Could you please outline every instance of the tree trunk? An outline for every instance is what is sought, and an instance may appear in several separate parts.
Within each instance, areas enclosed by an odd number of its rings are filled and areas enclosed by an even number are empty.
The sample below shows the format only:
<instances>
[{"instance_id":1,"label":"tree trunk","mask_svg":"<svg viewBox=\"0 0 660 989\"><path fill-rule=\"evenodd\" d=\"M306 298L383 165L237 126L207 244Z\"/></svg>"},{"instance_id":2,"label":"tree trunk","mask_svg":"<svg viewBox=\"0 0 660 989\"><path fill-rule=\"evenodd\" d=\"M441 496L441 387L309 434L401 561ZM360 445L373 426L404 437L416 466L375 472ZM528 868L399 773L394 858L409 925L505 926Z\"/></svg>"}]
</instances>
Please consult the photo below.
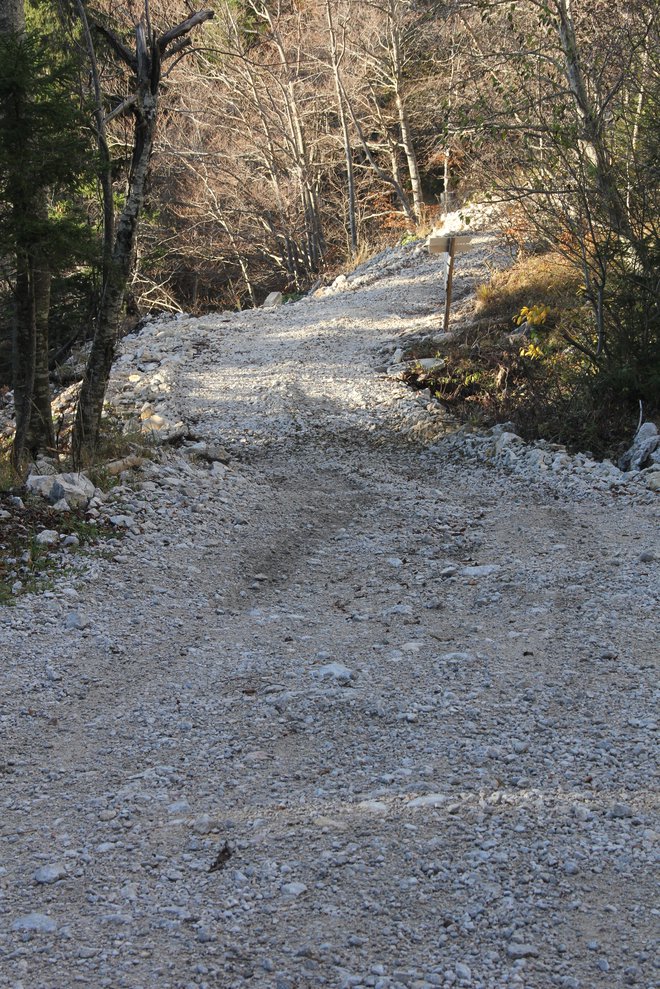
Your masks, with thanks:
<instances>
[{"instance_id":1,"label":"tree trunk","mask_svg":"<svg viewBox=\"0 0 660 989\"><path fill-rule=\"evenodd\" d=\"M95 334L81 389L75 420L72 445L74 462L79 465L92 454L98 443L104 399L115 355L120 318L133 261L139 218L143 204L157 117L157 94L143 93L142 105L136 110L135 149L126 203L117 223L110 267L102 296Z\"/></svg>"},{"instance_id":2,"label":"tree trunk","mask_svg":"<svg viewBox=\"0 0 660 989\"><path fill-rule=\"evenodd\" d=\"M409 220L414 221L414 215L406 195L400 183L396 177L389 175L382 170L374 158L352 104L346 93L342 83L341 88L351 118L367 160L377 176L384 182L392 186L398 198L404 213Z\"/></svg>"},{"instance_id":3,"label":"tree trunk","mask_svg":"<svg viewBox=\"0 0 660 989\"><path fill-rule=\"evenodd\" d=\"M447 215L450 211L451 195L451 145L450 140L452 120L454 86L454 82L457 69L456 22L453 18L451 31L450 62L450 70L447 85L447 99L446 140L443 157L443 192L444 211Z\"/></svg>"},{"instance_id":4,"label":"tree trunk","mask_svg":"<svg viewBox=\"0 0 660 989\"><path fill-rule=\"evenodd\" d=\"M399 120L401 135L401 142L406 158L410 180L415 218L419 221L422 215L423 203L421 180L408 117L400 91L397 86L395 97Z\"/></svg>"},{"instance_id":5,"label":"tree trunk","mask_svg":"<svg viewBox=\"0 0 660 989\"><path fill-rule=\"evenodd\" d=\"M12 464L19 473L25 468L27 442L31 418L35 373L36 331L36 318L34 298L33 272L30 258L27 252L20 251L17 260L15 322L13 337L13 381L16 428L12 448Z\"/></svg>"},{"instance_id":6,"label":"tree trunk","mask_svg":"<svg viewBox=\"0 0 660 989\"><path fill-rule=\"evenodd\" d=\"M89 59L91 80L95 98L94 117L96 128L96 138L99 151L99 179L102 193L103 211L103 252L102 279L104 284L108 277L111 262L114 237L114 202L112 182L112 162L107 137L107 132L100 76L89 22L83 0L76 0L76 8L81 24L87 55Z\"/></svg>"},{"instance_id":7,"label":"tree trunk","mask_svg":"<svg viewBox=\"0 0 660 989\"><path fill-rule=\"evenodd\" d=\"M326 18L329 32L331 61L338 109L342 133L347 176L348 210L351 250L352 256L357 250L358 243L357 234L355 185L352 152L348 123L342 92L340 73L340 63L341 57L338 52L336 32L333 21L330 0L326 0Z\"/></svg>"},{"instance_id":8,"label":"tree trunk","mask_svg":"<svg viewBox=\"0 0 660 989\"><path fill-rule=\"evenodd\" d=\"M295 81L291 70L282 38L270 12L264 4L260 6L260 15L267 22L285 74L286 84L282 86L290 132L290 139L294 154L295 169L298 179L305 218L308 262L309 268L314 271L318 270L322 262L325 251L325 243L321 220L318 197L313 178L313 170L308 149L303 118L296 94Z\"/></svg>"},{"instance_id":9,"label":"tree trunk","mask_svg":"<svg viewBox=\"0 0 660 989\"><path fill-rule=\"evenodd\" d=\"M157 121L158 99L163 61L176 55L188 44L186 37L193 28L214 16L213 10L199 11L157 38L150 24L148 0L145 0L144 17L135 27L135 55L109 31L97 25L119 58L124 61L136 78L136 93L122 104L135 118L133 150L126 203L114 228L114 239L105 277L95 334L78 401L72 439L72 454L75 465L80 466L91 457L98 444L103 406L116 349L120 318L134 259L140 213L144 202L147 180ZM84 14L84 5L78 4L97 94L97 137L103 161L108 150L100 101L100 89L91 37ZM107 228L104 243L108 244Z\"/></svg>"},{"instance_id":10,"label":"tree trunk","mask_svg":"<svg viewBox=\"0 0 660 989\"><path fill-rule=\"evenodd\" d=\"M51 274L47 259L41 258L35 265L33 272L33 283L35 326L35 363L33 397L27 445L33 455L43 451L51 453L55 451L55 436L52 416L51 393L49 374L49 334L48 329L50 310Z\"/></svg>"},{"instance_id":11,"label":"tree trunk","mask_svg":"<svg viewBox=\"0 0 660 989\"><path fill-rule=\"evenodd\" d=\"M265 147L258 141L258 149L267 169L281 223L281 238L283 242L285 265L297 288L300 283L300 276L296 246L291 236L277 171L277 159L274 142L269 122L258 93L253 73L250 68L249 79L254 105L258 112L260 125L265 139Z\"/></svg>"},{"instance_id":12,"label":"tree trunk","mask_svg":"<svg viewBox=\"0 0 660 989\"><path fill-rule=\"evenodd\" d=\"M25 25L24 0L3 0L0 4L0 34L18 34L25 30Z\"/></svg>"},{"instance_id":13,"label":"tree trunk","mask_svg":"<svg viewBox=\"0 0 660 989\"><path fill-rule=\"evenodd\" d=\"M16 272L14 324L12 334L12 366L16 427L12 448L12 464L17 471L23 470L32 406L35 371L36 326L34 298L33 267L28 246L19 244L16 254ZM0 34L19 37L25 32L25 16L23 0L2 0L0 7ZM11 176L8 185L8 199L16 226L20 230L26 216L30 214L30 204L27 200L19 182L11 183ZM19 127L24 113L24 96L18 89L9 98L4 112L13 119L15 126Z\"/></svg>"},{"instance_id":14,"label":"tree trunk","mask_svg":"<svg viewBox=\"0 0 660 989\"><path fill-rule=\"evenodd\" d=\"M392 0L389 6L388 11L390 42L390 53L392 80L401 136L401 142L407 162L412 194L414 215L419 222L424 207L420 174L408 116L405 106L402 90L402 81L403 67L399 18L401 16L399 11L400 5L396 0Z\"/></svg>"},{"instance_id":15,"label":"tree trunk","mask_svg":"<svg viewBox=\"0 0 660 989\"><path fill-rule=\"evenodd\" d=\"M608 217L609 225L613 231L631 241L635 240L625 205L617 187L609 162L609 158L603 134L602 116L591 103L580 60L571 7L571 0L557 0L558 24L559 36L565 64L566 77L583 130L584 150L594 169L597 189Z\"/></svg>"}]
</instances>

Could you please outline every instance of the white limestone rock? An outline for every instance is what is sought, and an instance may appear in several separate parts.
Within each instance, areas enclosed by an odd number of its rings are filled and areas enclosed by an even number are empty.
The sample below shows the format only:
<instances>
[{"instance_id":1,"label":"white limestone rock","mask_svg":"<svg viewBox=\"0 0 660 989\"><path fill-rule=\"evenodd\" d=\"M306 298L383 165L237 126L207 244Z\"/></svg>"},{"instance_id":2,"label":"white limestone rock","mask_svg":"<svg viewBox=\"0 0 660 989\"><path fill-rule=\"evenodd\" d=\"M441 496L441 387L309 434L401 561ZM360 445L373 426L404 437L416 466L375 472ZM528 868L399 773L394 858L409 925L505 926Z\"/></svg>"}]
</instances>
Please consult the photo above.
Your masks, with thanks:
<instances>
[{"instance_id":1,"label":"white limestone rock","mask_svg":"<svg viewBox=\"0 0 660 989\"><path fill-rule=\"evenodd\" d=\"M322 680L332 680L341 684L347 684L354 678L354 674L352 670L337 662L333 662L324 666L313 672L313 676L317 677Z\"/></svg>"},{"instance_id":2,"label":"white limestone rock","mask_svg":"<svg viewBox=\"0 0 660 989\"><path fill-rule=\"evenodd\" d=\"M61 863L55 863L53 864L45 865L38 868L35 872L33 876L34 881L38 884L45 885L49 885L66 878L68 874L65 866Z\"/></svg>"},{"instance_id":3,"label":"white limestone rock","mask_svg":"<svg viewBox=\"0 0 660 989\"><path fill-rule=\"evenodd\" d=\"M25 931L31 931L45 933L54 933L57 929L57 924L53 919L44 914L34 912L17 918L11 925L11 929L18 932Z\"/></svg>"},{"instance_id":4,"label":"white limestone rock","mask_svg":"<svg viewBox=\"0 0 660 989\"><path fill-rule=\"evenodd\" d=\"M58 544L60 539L59 533L55 530L48 530L46 529L37 534L34 541L41 547L52 546Z\"/></svg>"},{"instance_id":5,"label":"white limestone rock","mask_svg":"<svg viewBox=\"0 0 660 989\"><path fill-rule=\"evenodd\" d=\"M55 500L65 499L71 507L85 507L93 496L95 491L95 485L86 475L80 472L56 475L51 497Z\"/></svg>"},{"instance_id":6,"label":"white limestone rock","mask_svg":"<svg viewBox=\"0 0 660 989\"><path fill-rule=\"evenodd\" d=\"M620 470L633 471L640 470L651 462L651 457L660 445L660 437L656 425L652 422L645 422L640 427L629 450L621 457L619 464Z\"/></svg>"},{"instance_id":7,"label":"white limestone rock","mask_svg":"<svg viewBox=\"0 0 660 989\"><path fill-rule=\"evenodd\" d=\"M55 483L55 475L49 475L31 474L26 481L26 487L29 493L40 495L44 499L58 501L51 497L53 487Z\"/></svg>"}]
</instances>

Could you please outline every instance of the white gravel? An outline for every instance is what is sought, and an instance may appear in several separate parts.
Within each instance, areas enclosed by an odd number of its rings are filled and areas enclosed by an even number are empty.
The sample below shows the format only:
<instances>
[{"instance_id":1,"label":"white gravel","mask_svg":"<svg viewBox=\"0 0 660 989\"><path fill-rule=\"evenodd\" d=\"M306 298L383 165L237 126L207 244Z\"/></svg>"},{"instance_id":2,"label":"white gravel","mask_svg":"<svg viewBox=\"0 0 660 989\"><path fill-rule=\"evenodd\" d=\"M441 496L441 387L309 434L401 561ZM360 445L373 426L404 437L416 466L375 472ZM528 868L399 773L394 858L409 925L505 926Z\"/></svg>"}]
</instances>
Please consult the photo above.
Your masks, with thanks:
<instances>
[{"instance_id":1,"label":"white gravel","mask_svg":"<svg viewBox=\"0 0 660 989\"><path fill-rule=\"evenodd\" d=\"M658 580L657 500L650 471L625 474L549 447L454 429L445 412L386 374L388 362L412 335L440 333L439 262L412 246L389 253L321 297L267 311L155 322L127 342L113 382L114 403L162 417L153 429L193 431L197 443L173 449L93 511L111 515L126 535L44 594L23 597L0 613L0 984L15 989L199 989L361 987L380 989L658 986L652 945L658 926L654 897L656 680ZM496 243L485 237L457 261L457 319L469 310L471 286L500 255Z\"/></svg>"}]
</instances>

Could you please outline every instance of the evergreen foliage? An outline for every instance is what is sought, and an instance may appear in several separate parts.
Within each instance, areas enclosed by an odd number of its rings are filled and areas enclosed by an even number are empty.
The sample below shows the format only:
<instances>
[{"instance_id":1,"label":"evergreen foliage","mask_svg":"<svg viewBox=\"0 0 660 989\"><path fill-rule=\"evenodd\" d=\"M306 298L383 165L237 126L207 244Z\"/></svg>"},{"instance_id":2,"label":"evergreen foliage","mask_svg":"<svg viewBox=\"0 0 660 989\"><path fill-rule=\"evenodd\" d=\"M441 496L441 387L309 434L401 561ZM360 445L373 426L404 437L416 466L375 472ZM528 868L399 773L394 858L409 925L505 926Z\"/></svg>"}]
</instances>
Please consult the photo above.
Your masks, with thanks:
<instances>
[{"instance_id":1,"label":"evergreen foliage","mask_svg":"<svg viewBox=\"0 0 660 989\"><path fill-rule=\"evenodd\" d=\"M95 172L95 155L91 142L88 110L81 105L78 93L78 73L74 62L52 46L52 37L33 28L20 37L0 38L0 248L5 257L17 251L39 252L45 255L53 269L62 270L76 260L92 260L96 249L95 239L84 197ZM36 201L46 193L47 209L45 214L35 208Z\"/></svg>"}]
</instances>

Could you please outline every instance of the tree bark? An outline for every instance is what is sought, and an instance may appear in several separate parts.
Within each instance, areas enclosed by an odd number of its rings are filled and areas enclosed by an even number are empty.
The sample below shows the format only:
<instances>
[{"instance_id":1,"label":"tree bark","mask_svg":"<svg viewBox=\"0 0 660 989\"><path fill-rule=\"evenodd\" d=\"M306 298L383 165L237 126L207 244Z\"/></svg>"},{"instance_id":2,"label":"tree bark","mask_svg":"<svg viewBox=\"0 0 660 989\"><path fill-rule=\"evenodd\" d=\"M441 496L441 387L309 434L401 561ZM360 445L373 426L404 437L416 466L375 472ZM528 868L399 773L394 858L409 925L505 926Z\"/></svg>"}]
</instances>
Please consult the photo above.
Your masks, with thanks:
<instances>
[{"instance_id":1,"label":"tree bark","mask_svg":"<svg viewBox=\"0 0 660 989\"><path fill-rule=\"evenodd\" d=\"M30 424L34 388L36 343L36 319L34 299L32 262L27 252L19 251L17 256L15 322L13 337L13 380L16 429L12 446L12 463L15 470L21 474L25 467L27 442Z\"/></svg>"},{"instance_id":2,"label":"tree bark","mask_svg":"<svg viewBox=\"0 0 660 989\"><path fill-rule=\"evenodd\" d=\"M51 272L47 259L42 257L36 259L33 271L35 357L33 396L27 445L33 455L45 451L53 454L55 448L55 434L52 416L51 395L49 372L49 328L51 281Z\"/></svg>"},{"instance_id":3,"label":"tree bark","mask_svg":"<svg viewBox=\"0 0 660 989\"><path fill-rule=\"evenodd\" d=\"M257 88L255 74L248 59L243 70L248 83L253 106L258 115L259 122L265 141L265 147L258 139L257 146L268 173L281 223L281 236L283 243L283 258L286 268L296 287L300 286L300 275L296 245L292 238L287 221L286 212L278 175L275 145L270 123ZM236 30L236 40L237 46L241 52L238 36ZM236 24L232 21L234 28Z\"/></svg>"},{"instance_id":4,"label":"tree bark","mask_svg":"<svg viewBox=\"0 0 660 989\"><path fill-rule=\"evenodd\" d=\"M397 0L390 0L388 8L390 54L392 80L401 136L401 142L407 162L415 217L419 222L424 207L420 174L409 120L403 97L402 87L403 79L403 54L401 49L400 4Z\"/></svg>"},{"instance_id":5,"label":"tree bark","mask_svg":"<svg viewBox=\"0 0 660 989\"><path fill-rule=\"evenodd\" d=\"M15 33L20 34L25 28L25 23L24 0L2 0L0 7L0 34L6 35Z\"/></svg>"},{"instance_id":6,"label":"tree bark","mask_svg":"<svg viewBox=\"0 0 660 989\"><path fill-rule=\"evenodd\" d=\"M180 50L180 42L167 50L172 41L186 34L195 26L213 17L213 11L200 11L158 38L151 29L148 6L146 1L144 19L137 24L135 34L135 56L107 31L103 32L116 52L137 76L135 98L126 102L126 107L135 115L133 150L126 202L114 229L114 241L103 288L95 335L81 388L75 419L72 440L72 454L75 465L80 466L92 456L98 444L104 400L115 355L120 319L134 258L139 220L143 204L158 115L158 100L163 60ZM99 142L103 153L105 138L104 127L99 127ZM94 65L95 61L93 48L88 53ZM91 46L91 34L86 31L87 44Z\"/></svg>"},{"instance_id":7,"label":"tree bark","mask_svg":"<svg viewBox=\"0 0 660 989\"><path fill-rule=\"evenodd\" d=\"M144 91L136 116L133 160L126 203L116 225L115 240L98 316L97 325L76 411L72 445L74 462L79 466L92 454L98 444L104 400L116 349L121 312L131 272L139 219L145 196L145 191L157 117L157 95Z\"/></svg>"},{"instance_id":8,"label":"tree bark","mask_svg":"<svg viewBox=\"0 0 660 989\"><path fill-rule=\"evenodd\" d=\"M285 84L282 88L289 125L291 142L294 150L295 169L298 176L302 204L306 222L307 256L309 269L316 272L321 265L325 251L325 245L317 190L315 186L303 119L296 93L295 80L290 68L283 40L272 16L265 4L259 6L259 14L268 25L285 74Z\"/></svg>"},{"instance_id":9,"label":"tree bark","mask_svg":"<svg viewBox=\"0 0 660 989\"><path fill-rule=\"evenodd\" d=\"M631 241L635 240L625 205L612 174L608 153L603 135L602 116L591 103L582 68L572 15L571 0L556 0L559 36L565 64L566 77L579 118L582 124L585 153L594 167L596 186L608 216L608 221L613 231Z\"/></svg>"},{"instance_id":10,"label":"tree bark","mask_svg":"<svg viewBox=\"0 0 660 989\"><path fill-rule=\"evenodd\" d=\"M390 176L380 168L373 155L366 139L361 125L357 117L351 102L342 84L341 88L352 120L363 150L368 161L377 176L384 182L392 186L398 198L406 217L413 222L415 218L406 195L401 185L394 176Z\"/></svg>"},{"instance_id":11,"label":"tree bark","mask_svg":"<svg viewBox=\"0 0 660 989\"><path fill-rule=\"evenodd\" d=\"M326 0L326 17L329 33L331 61L338 111L341 125L347 176L348 211L351 250L352 256L357 250L358 242L357 231L355 185L352 152L347 116L342 91L340 72L340 65L341 57L338 52L337 37L332 15L330 0Z\"/></svg>"},{"instance_id":12,"label":"tree bark","mask_svg":"<svg viewBox=\"0 0 660 989\"><path fill-rule=\"evenodd\" d=\"M10 176L7 188L10 207L17 233L14 323L12 333L12 359L14 402L16 427L12 447L12 464L19 473L24 469L32 409L35 377L36 341L36 321L34 283L34 259L31 246L20 233L33 208L32 198L25 190L19 176ZM20 39L25 31L25 14L23 0L3 0L3 5L0 9L0 34ZM2 110L18 130L25 115L25 94L17 86Z\"/></svg>"},{"instance_id":13,"label":"tree bark","mask_svg":"<svg viewBox=\"0 0 660 989\"><path fill-rule=\"evenodd\" d=\"M76 8L81 24L85 45L90 67L90 74L95 98L94 117L96 128L96 140L99 151L100 179L103 207L103 255L102 276L103 284L107 280L111 262L114 237L114 205L112 181L112 162L107 137L107 121L104 114L103 96L97 60L88 19L83 0L76 0Z\"/></svg>"}]
</instances>

